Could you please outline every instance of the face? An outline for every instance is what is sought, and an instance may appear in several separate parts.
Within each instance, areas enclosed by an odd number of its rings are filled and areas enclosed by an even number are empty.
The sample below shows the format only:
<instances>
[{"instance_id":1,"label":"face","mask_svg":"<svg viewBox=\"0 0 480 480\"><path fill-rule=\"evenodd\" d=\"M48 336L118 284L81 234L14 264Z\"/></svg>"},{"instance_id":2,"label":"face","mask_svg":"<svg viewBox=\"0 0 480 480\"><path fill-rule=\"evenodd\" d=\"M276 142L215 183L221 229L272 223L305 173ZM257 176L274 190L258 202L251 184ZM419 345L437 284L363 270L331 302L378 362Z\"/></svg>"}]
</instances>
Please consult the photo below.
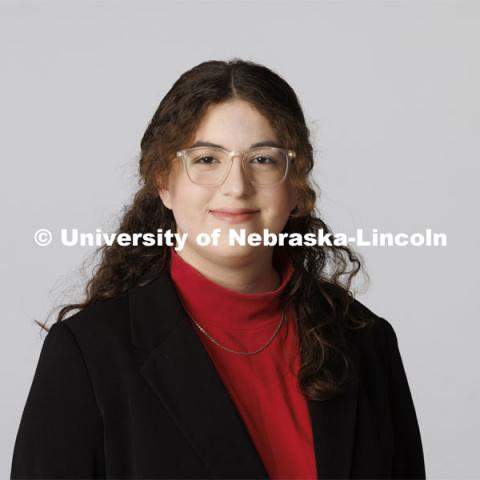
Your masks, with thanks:
<instances>
[{"instance_id":1,"label":"face","mask_svg":"<svg viewBox=\"0 0 480 480\"><path fill-rule=\"evenodd\" d=\"M288 175L280 184L268 187L254 185L249 180L243 170L240 157L236 156L227 178L220 185L210 186L200 185L192 183L185 172L181 159L174 161L167 185L158 191L164 206L172 210L177 226L177 233L188 234L184 249L178 252L180 256L195 255L207 259L225 262L249 259L254 261L257 256L273 251L273 246L229 245L228 240L229 228L239 231L244 228L246 234L256 232L262 234L264 229L277 234L281 232L296 204L294 190ZM281 139L277 138L267 119L258 112L247 102L236 99L209 107L197 130L193 143L200 141L210 142L221 146L229 150L242 151L247 150L255 143L269 141L274 142L283 146ZM223 217L211 210L243 208L254 209L255 213L244 219L235 219ZM221 229L218 246L199 246L195 239L198 234L204 232L211 234L215 229Z\"/></svg>"}]
</instances>

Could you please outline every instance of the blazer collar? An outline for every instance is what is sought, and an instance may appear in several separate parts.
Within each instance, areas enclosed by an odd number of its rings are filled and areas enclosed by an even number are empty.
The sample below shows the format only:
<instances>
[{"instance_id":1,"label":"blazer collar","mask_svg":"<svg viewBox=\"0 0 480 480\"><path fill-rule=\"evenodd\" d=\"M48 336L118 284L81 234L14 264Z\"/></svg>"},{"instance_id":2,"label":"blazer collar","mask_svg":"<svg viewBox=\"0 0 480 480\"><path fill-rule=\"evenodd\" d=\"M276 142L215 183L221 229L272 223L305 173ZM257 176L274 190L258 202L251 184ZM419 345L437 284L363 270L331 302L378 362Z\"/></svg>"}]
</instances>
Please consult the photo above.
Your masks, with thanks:
<instances>
[{"instance_id":1,"label":"blazer collar","mask_svg":"<svg viewBox=\"0 0 480 480\"><path fill-rule=\"evenodd\" d=\"M197 334L192 327L180 301L167 268L157 278L147 285L134 287L129 292L130 323L132 344L146 353L140 364L140 372L190 441L214 478L268 478L268 474L234 403L219 376L214 365ZM326 401L307 400L312 425L317 473L317 478L349 478L352 459L358 392L358 377L354 376L346 393L336 398Z\"/></svg>"}]
</instances>

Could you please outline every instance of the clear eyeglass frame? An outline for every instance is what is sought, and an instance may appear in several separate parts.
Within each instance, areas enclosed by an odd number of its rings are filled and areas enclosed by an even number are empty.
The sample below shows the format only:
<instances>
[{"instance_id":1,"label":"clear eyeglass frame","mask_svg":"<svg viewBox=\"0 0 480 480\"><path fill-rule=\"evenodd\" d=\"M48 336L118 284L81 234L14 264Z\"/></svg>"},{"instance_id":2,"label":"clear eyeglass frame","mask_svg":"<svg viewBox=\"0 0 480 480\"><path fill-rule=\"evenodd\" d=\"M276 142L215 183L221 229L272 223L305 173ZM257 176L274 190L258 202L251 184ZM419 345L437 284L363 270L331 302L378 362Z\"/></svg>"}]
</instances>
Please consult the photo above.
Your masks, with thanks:
<instances>
[{"instance_id":1,"label":"clear eyeglass frame","mask_svg":"<svg viewBox=\"0 0 480 480\"><path fill-rule=\"evenodd\" d=\"M277 147L257 147L244 151L230 151L220 147L208 147L210 148L221 151L227 154L230 160L230 165L225 174L218 182L209 184L194 182L188 172L187 166L188 154L207 148L203 146L195 147L183 149L176 152L176 158L173 160L181 159L183 162L185 172L190 181L195 184L207 186L217 186L223 183L230 173L233 163L233 158L237 156L241 158L242 166L244 172L247 172L245 165L247 154L259 150L264 150L266 148L282 152L285 156L287 160L285 171L283 177L278 181L272 184L260 184L249 178L249 181L253 184L262 187L269 187L276 186L283 182L287 176L290 168L290 163L292 163L296 157L296 153L294 150Z\"/></svg>"}]
</instances>

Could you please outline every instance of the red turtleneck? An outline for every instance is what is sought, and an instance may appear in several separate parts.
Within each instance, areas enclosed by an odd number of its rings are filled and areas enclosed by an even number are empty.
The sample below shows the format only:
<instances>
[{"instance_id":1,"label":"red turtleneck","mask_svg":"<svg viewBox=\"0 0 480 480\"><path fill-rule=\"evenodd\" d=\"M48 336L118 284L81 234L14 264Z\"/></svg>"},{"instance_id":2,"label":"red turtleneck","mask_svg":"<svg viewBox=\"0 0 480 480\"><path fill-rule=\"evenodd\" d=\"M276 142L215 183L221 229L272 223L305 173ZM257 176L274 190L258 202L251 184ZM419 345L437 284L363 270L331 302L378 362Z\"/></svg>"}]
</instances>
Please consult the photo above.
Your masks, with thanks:
<instances>
[{"instance_id":1,"label":"red turtleneck","mask_svg":"<svg viewBox=\"0 0 480 480\"><path fill-rule=\"evenodd\" d=\"M311 424L306 399L297 384L296 373L299 367L298 337L292 317L295 313L289 309L285 322L271 344L259 353L252 355L240 355L226 351L213 342L192 323L236 406L271 479L316 479L316 468ZM250 352L259 349L272 337L280 320L280 297L293 273L293 264L285 250L276 248L274 252L273 264L281 276L281 284L275 290L259 293L241 293L223 287L209 279L180 257L171 246L170 274L185 309L209 334L222 345L235 351Z\"/></svg>"}]
</instances>

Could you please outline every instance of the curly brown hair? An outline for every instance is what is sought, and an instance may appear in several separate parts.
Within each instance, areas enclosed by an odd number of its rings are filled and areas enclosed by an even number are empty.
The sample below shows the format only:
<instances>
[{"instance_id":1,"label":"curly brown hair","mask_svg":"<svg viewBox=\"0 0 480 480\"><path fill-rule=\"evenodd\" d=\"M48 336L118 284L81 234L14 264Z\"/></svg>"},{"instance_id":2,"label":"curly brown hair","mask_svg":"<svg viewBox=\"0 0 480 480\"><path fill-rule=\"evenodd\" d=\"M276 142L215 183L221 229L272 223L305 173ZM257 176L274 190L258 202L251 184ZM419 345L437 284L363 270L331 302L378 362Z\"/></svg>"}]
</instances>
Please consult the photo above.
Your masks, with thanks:
<instances>
[{"instance_id":1,"label":"curly brown hair","mask_svg":"<svg viewBox=\"0 0 480 480\"><path fill-rule=\"evenodd\" d=\"M125 210L117 233L156 233L157 229L177 231L172 211L164 206L158 194L159 187L168 177L176 151L189 144L208 107L232 99L246 100L270 121L272 127L287 148L295 150L297 154L290 173L297 195L298 202L282 232L302 234L333 233L316 210L317 195L310 174L314 164L314 153L304 115L296 94L289 84L269 68L254 62L235 58L228 61L208 61L201 63L182 74L161 101L142 138L139 163L140 185L131 205ZM301 365L298 378L299 386L307 398L319 400L330 398L342 390L354 370L348 338L350 330L367 326L368 319L355 316L351 307L354 300L351 288L353 278L362 268L361 256L345 245L287 246L280 247L287 249L294 265L294 273L284 293L283 306L293 306L300 343ZM115 243L96 249L101 259L85 288L85 299L81 302L61 306L56 321L62 321L70 310L82 310L96 301L114 298L125 293L134 286L149 283L168 267L170 252L167 246L121 246ZM43 328L48 331L45 325L35 320Z\"/></svg>"}]
</instances>

